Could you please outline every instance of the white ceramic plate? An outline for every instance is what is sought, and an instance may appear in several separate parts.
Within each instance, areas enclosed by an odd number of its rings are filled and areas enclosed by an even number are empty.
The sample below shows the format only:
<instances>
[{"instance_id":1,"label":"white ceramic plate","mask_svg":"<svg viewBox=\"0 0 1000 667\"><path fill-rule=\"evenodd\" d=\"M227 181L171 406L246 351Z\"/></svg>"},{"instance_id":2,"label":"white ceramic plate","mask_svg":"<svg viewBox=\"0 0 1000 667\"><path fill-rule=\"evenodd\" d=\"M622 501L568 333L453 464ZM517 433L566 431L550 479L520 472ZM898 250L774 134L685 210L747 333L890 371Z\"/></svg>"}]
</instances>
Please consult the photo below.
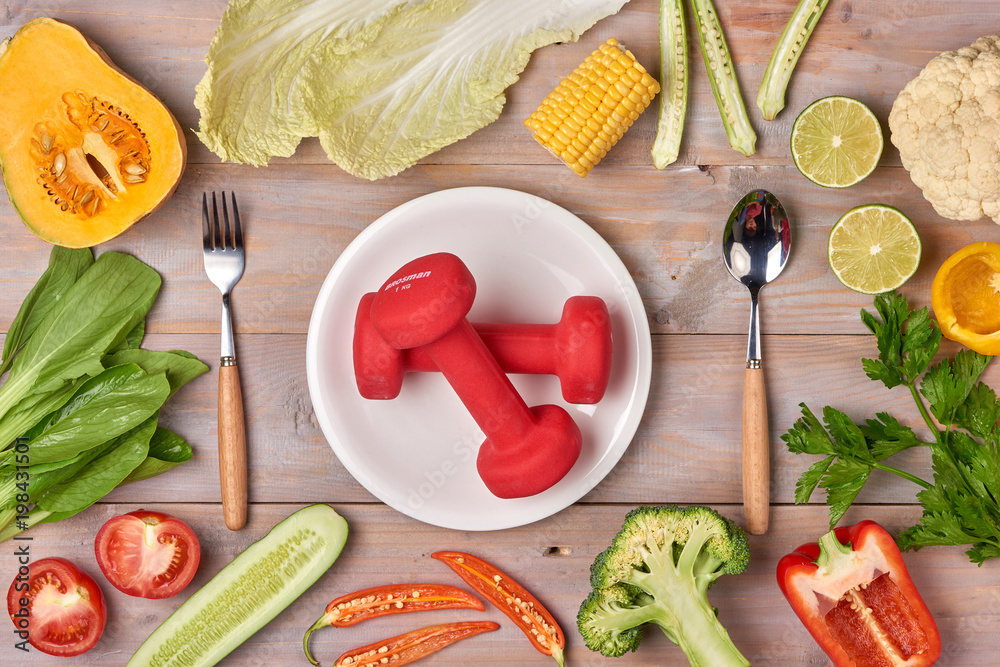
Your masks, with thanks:
<instances>
[{"instance_id":1,"label":"white ceramic plate","mask_svg":"<svg viewBox=\"0 0 1000 667\"><path fill-rule=\"evenodd\" d=\"M459 530L493 530L527 524L549 516L569 506L597 485L620 459L635 434L647 400L651 373L651 341L645 310L631 276L611 247L588 225L563 208L533 195L499 188L469 187L442 191L417 198L383 215L358 235L335 262L318 295L308 331L307 352L308 385L317 420L340 461L363 486L387 505L426 523ZM530 498L500 499L490 493L476 471L476 454L484 436L444 378L438 373L408 373L399 396L386 402L362 399L355 384L352 357L353 324L358 303L364 293L377 290L390 275L411 259L442 250L456 254L468 265L477 282L477 294L469 321L556 323L566 299L577 294L603 297L611 313L613 340L613 368L607 393L597 405L574 405L563 402L557 377L514 375L510 379L529 405L553 403L567 408L584 435L581 457L565 478L549 489Z\"/></svg>"}]
</instances>

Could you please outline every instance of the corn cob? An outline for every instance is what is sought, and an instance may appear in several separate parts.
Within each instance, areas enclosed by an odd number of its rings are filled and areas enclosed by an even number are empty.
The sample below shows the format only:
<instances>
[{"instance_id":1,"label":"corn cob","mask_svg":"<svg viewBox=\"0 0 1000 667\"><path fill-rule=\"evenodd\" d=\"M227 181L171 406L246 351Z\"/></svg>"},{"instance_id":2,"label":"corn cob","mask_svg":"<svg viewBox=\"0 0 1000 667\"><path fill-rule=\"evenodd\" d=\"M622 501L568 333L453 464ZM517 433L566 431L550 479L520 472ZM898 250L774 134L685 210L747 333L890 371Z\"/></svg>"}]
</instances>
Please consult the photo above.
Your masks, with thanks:
<instances>
[{"instance_id":1,"label":"corn cob","mask_svg":"<svg viewBox=\"0 0 1000 667\"><path fill-rule=\"evenodd\" d=\"M635 59L633 55L612 38L598 48L552 91L524 123L539 143L566 163L574 172L583 178L598 163L646 108L660 89L659 83Z\"/></svg>"}]
</instances>

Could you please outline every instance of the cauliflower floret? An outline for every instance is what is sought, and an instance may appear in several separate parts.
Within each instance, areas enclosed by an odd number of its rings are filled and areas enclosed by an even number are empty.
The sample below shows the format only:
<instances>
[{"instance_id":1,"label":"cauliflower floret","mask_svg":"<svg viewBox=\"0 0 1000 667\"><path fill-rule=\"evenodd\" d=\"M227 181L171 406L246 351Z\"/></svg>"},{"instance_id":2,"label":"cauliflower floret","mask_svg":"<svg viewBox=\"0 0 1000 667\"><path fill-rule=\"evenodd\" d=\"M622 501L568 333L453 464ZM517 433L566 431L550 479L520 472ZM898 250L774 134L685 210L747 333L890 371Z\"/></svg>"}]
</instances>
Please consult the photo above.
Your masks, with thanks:
<instances>
[{"instance_id":1,"label":"cauliflower floret","mask_svg":"<svg viewBox=\"0 0 1000 667\"><path fill-rule=\"evenodd\" d=\"M896 98L889 116L892 143L898 148L903 165L926 198L943 217L958 220L975 220L989 216L1000 225L1000 35L980 37L970 46L943 53L931 60L916 78L909 82Z\"/></svg>"}]
</instances>

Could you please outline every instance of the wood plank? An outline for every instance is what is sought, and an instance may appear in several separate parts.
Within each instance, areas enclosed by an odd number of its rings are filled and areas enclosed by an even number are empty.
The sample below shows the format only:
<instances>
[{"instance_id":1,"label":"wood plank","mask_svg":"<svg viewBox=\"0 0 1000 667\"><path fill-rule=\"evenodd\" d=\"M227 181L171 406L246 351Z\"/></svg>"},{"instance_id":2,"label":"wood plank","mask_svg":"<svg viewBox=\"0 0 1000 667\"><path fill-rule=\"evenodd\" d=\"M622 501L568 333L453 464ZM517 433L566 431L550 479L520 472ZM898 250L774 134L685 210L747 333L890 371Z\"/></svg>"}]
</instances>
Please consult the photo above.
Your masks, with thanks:
<instances>
[{"instance_id":1,"label":"wood plank","mask_svg":"<svg viewBox=\"0 0 1000 667\"><path fill-rule=\"evenodd\" d=\"M739 336L659 336L653 336L653 375L650 396L638 432L617 467L583 499L587 502L672 502L741 503L740 414L746 338ZM241 336L237 342L247 417L250 502L362 502L374 499L337 460L318 425L306 383L305 336L295 335ZM858 421L873 417L876 411L889 411L924 436L926 430L906 390L890 391L864 377L859 359L877 355L873 340L856 336L768 336L763 339L769 408L772 461L772 503L793 503L796 480L817 457L791 454L779 439L800 416L799 403L806 402L817 414L825 404L841 409ZM216 435L217 339L211 335L149 335L143 345L150 349L188 349L210 364L213 370L184 387L164 408L161 422L190 441L197 455L179 470L114 491L108 499L120 502L218 502L219 496ZM915 484L877 472L859 500L868 503L915 503ZM901 468L926 479L932 478L926 451L908 451L893 459ZM992 365L983 378L994 387L1000 383L1000 367ZM822 503L821 492L813 500Z\"/></svg>"},{"instance_id":2,"label":"wood plank","mask_svg":"<svg viewBox=\"0 0 1000 667\"><path fill-rule=\"evenodd\" d=\"M828 232L837 219L852 206L874 202L894 205L914 219L925 248L920 268L903 290L918 306L929 305L929 286L937 269L950 254L968 243L996 237L997 226L989 219L962 224L940 218L898 168L880 169L862 183L845 191L823 189L807 181L792 167L755 167L681 168L664 175L663 183L642 168L612 169L592 174L585 182L560 166L494 167L421 166L408 171L383 187L363 183L328 166L291 164L266 171L230 165L194 166L188 172L174 197L160 210L99 250L118 250L134 254L159 270L165 281L149 322L149 331L195 333L219 331L219 294L205 276L200 251L200 199L203 191L232 190L238 193L246 233L247 269L232 298L237 331L248 333L305 333L318 290L337 258L362 230L386 212L421 195L457 186L496 186L528 192L566 208L593 227L619 255L632 276L646 307L652 331L659 333L745 333L749 314L749 294L726 272L721 256L722 230L733 205L745 192L762 186L780 196L792 221L793 246L788 266L779 279L763 291L761 311L763 332L823 334L828 331L865 333L857 312L871 305L872 299L844 288L829 269L826 260ZM8 265L0 281L0 327L5 330L24 296L47 265L49 246L38 241L19 220L8 202L0 203L0 247L7 249ZM372 275L373 287L387 276Z\"/></svg>"},{"instance_id":3,"label":"wood plank","mask_svg":"<svg viewBox=\"0 0 1000 667\"><path fill-rule=\"evenodd\" d=\"M578 505L538 524L487 534L450 531L423 525L384 507L363 504L334 506L352 526L348 544L333 568L286 610L223 661L222 665L292 665L301 661L300 637L333 598L364 587L402 581L462 584L448 569L428 556L440 549L467 551L490 560L533 591L558 619L568 637L567 665L588 665L608 662L586 649L574 626L577 608L589 590L589 565L616 533L630 505ZM223 529L217 507L209 505L143 503L146 507L173 514L190 523L202 541L202 565L190 587L172 600L149 600L127 597L104 582L90 546L97 529L111 516L137 508L134 504L102 504L58 524L43 524L32 529L31 559L57 555L71 558L100 582L109 606L109 621L103 638L87 656L89 665L122 665L154 627L244 548L301 505L297 504L261 504L245 529L236 533ZM779 592L773 576L778 559L800 544L817 538L828 528L820 508L781 507L767 536L750 536L751 565L745 574L721 577L708 595L736 645L756 666L824 665L826 660ZM975 568L958 548L936 547L905 555L910 573L936 620L945 644L941 667L985 667L1000 663L1000 651L990 630L1000 621L1000 585L996 584L997 563ZM487 604L486 613L462 610L387 617L347 629L327 629L316 632L311 643L314 653L325 665L346 650L429 624L457 620L490 619L500 623L501 630L467 640L434 656L434 665L548 665L552 660L534 651L509 620ZM657 631L648 631L639 651L614 660L615 665L687 665L682 653ZM910 507L858 507L844 519L849 524L873 514L893 534L910 524L918 514ZM34 651L16 659L23 665L54 665L63 663ZM13 549L5 549L0 561L3 572L14 570ZM733 506L718 506L718 511L731 516L739 513ZM5 646L0 654L7 660L14 650Z\"/></svg>"},{"instance_id":4,"label":"wood plank","mask_svg":"<svg viewBox=\"0 0 1000 667\"><path fill-rule=\"evenodd\" d=\"M959 13L940 3L908 2L905 9L877 0L856 0L827 8L799 62L788 94L788 107L772 122L764 121L755 104L758 87L775 42L796 3L792 0L779 0L764 7L749 3L718 3L718 11L731 50L751 120L759 136L758 153L748 160L729 147L708 82L690 15L688 19L691 80L687 121L680 164L790 164L786 143L793 119L807 104L824 95L843 94L863 100L885 121L897 92L938 52L967 45L984 33L996 13L992 0L967 0ZM203 61L225 7L223 0L125 4L111 8L100 0L57 0L42 7L13 1L0 16L0 39L9 35L26 22L43 14L74 23L107 52L113 61L160 96L186 129L191 164L214 164L218 161L193 134L200 118L193 104L195 86L207 69ZM632 0L616 15L607 18L585 34L577 44L554 45L537 51L518 82L507 91L508 102L500 119L467 139L423 160L428 164L549 164L551 159L520 125L546 94L596 46L612 35L627 44L652 73L659 74L656 0ZM647 111L604 162L610 165L650 165L649 150L656 131L656 111ZM274 164L327 162L317 140L305 140L293 157L275 159ZM895 150L888 149L884 159L887 164L899 164Z\"/></svg>"}]
</instances>

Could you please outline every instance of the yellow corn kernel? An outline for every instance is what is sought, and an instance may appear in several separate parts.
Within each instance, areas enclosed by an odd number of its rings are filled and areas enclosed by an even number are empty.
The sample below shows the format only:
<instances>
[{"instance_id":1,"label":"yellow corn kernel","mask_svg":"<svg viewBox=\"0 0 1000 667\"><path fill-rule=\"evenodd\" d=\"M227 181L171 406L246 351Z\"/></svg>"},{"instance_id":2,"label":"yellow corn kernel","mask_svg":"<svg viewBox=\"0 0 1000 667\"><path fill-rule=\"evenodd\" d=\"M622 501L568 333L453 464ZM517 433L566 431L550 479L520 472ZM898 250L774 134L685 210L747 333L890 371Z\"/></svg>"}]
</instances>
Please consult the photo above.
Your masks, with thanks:
<instances>
[{"instance_id":1,"label":"yellow corn kernel","mask_svg":"<svg viewBox=\"0 0 1000 667\"><path fill-rule=\"evenodd\" d=\"M548 95L524 123L538 142L566 163L574 172L583 177L597 164L645 109L660 90L658 82L637 62L632 54L612 38L597 48Z\"/></svg>"}]
</instances>

